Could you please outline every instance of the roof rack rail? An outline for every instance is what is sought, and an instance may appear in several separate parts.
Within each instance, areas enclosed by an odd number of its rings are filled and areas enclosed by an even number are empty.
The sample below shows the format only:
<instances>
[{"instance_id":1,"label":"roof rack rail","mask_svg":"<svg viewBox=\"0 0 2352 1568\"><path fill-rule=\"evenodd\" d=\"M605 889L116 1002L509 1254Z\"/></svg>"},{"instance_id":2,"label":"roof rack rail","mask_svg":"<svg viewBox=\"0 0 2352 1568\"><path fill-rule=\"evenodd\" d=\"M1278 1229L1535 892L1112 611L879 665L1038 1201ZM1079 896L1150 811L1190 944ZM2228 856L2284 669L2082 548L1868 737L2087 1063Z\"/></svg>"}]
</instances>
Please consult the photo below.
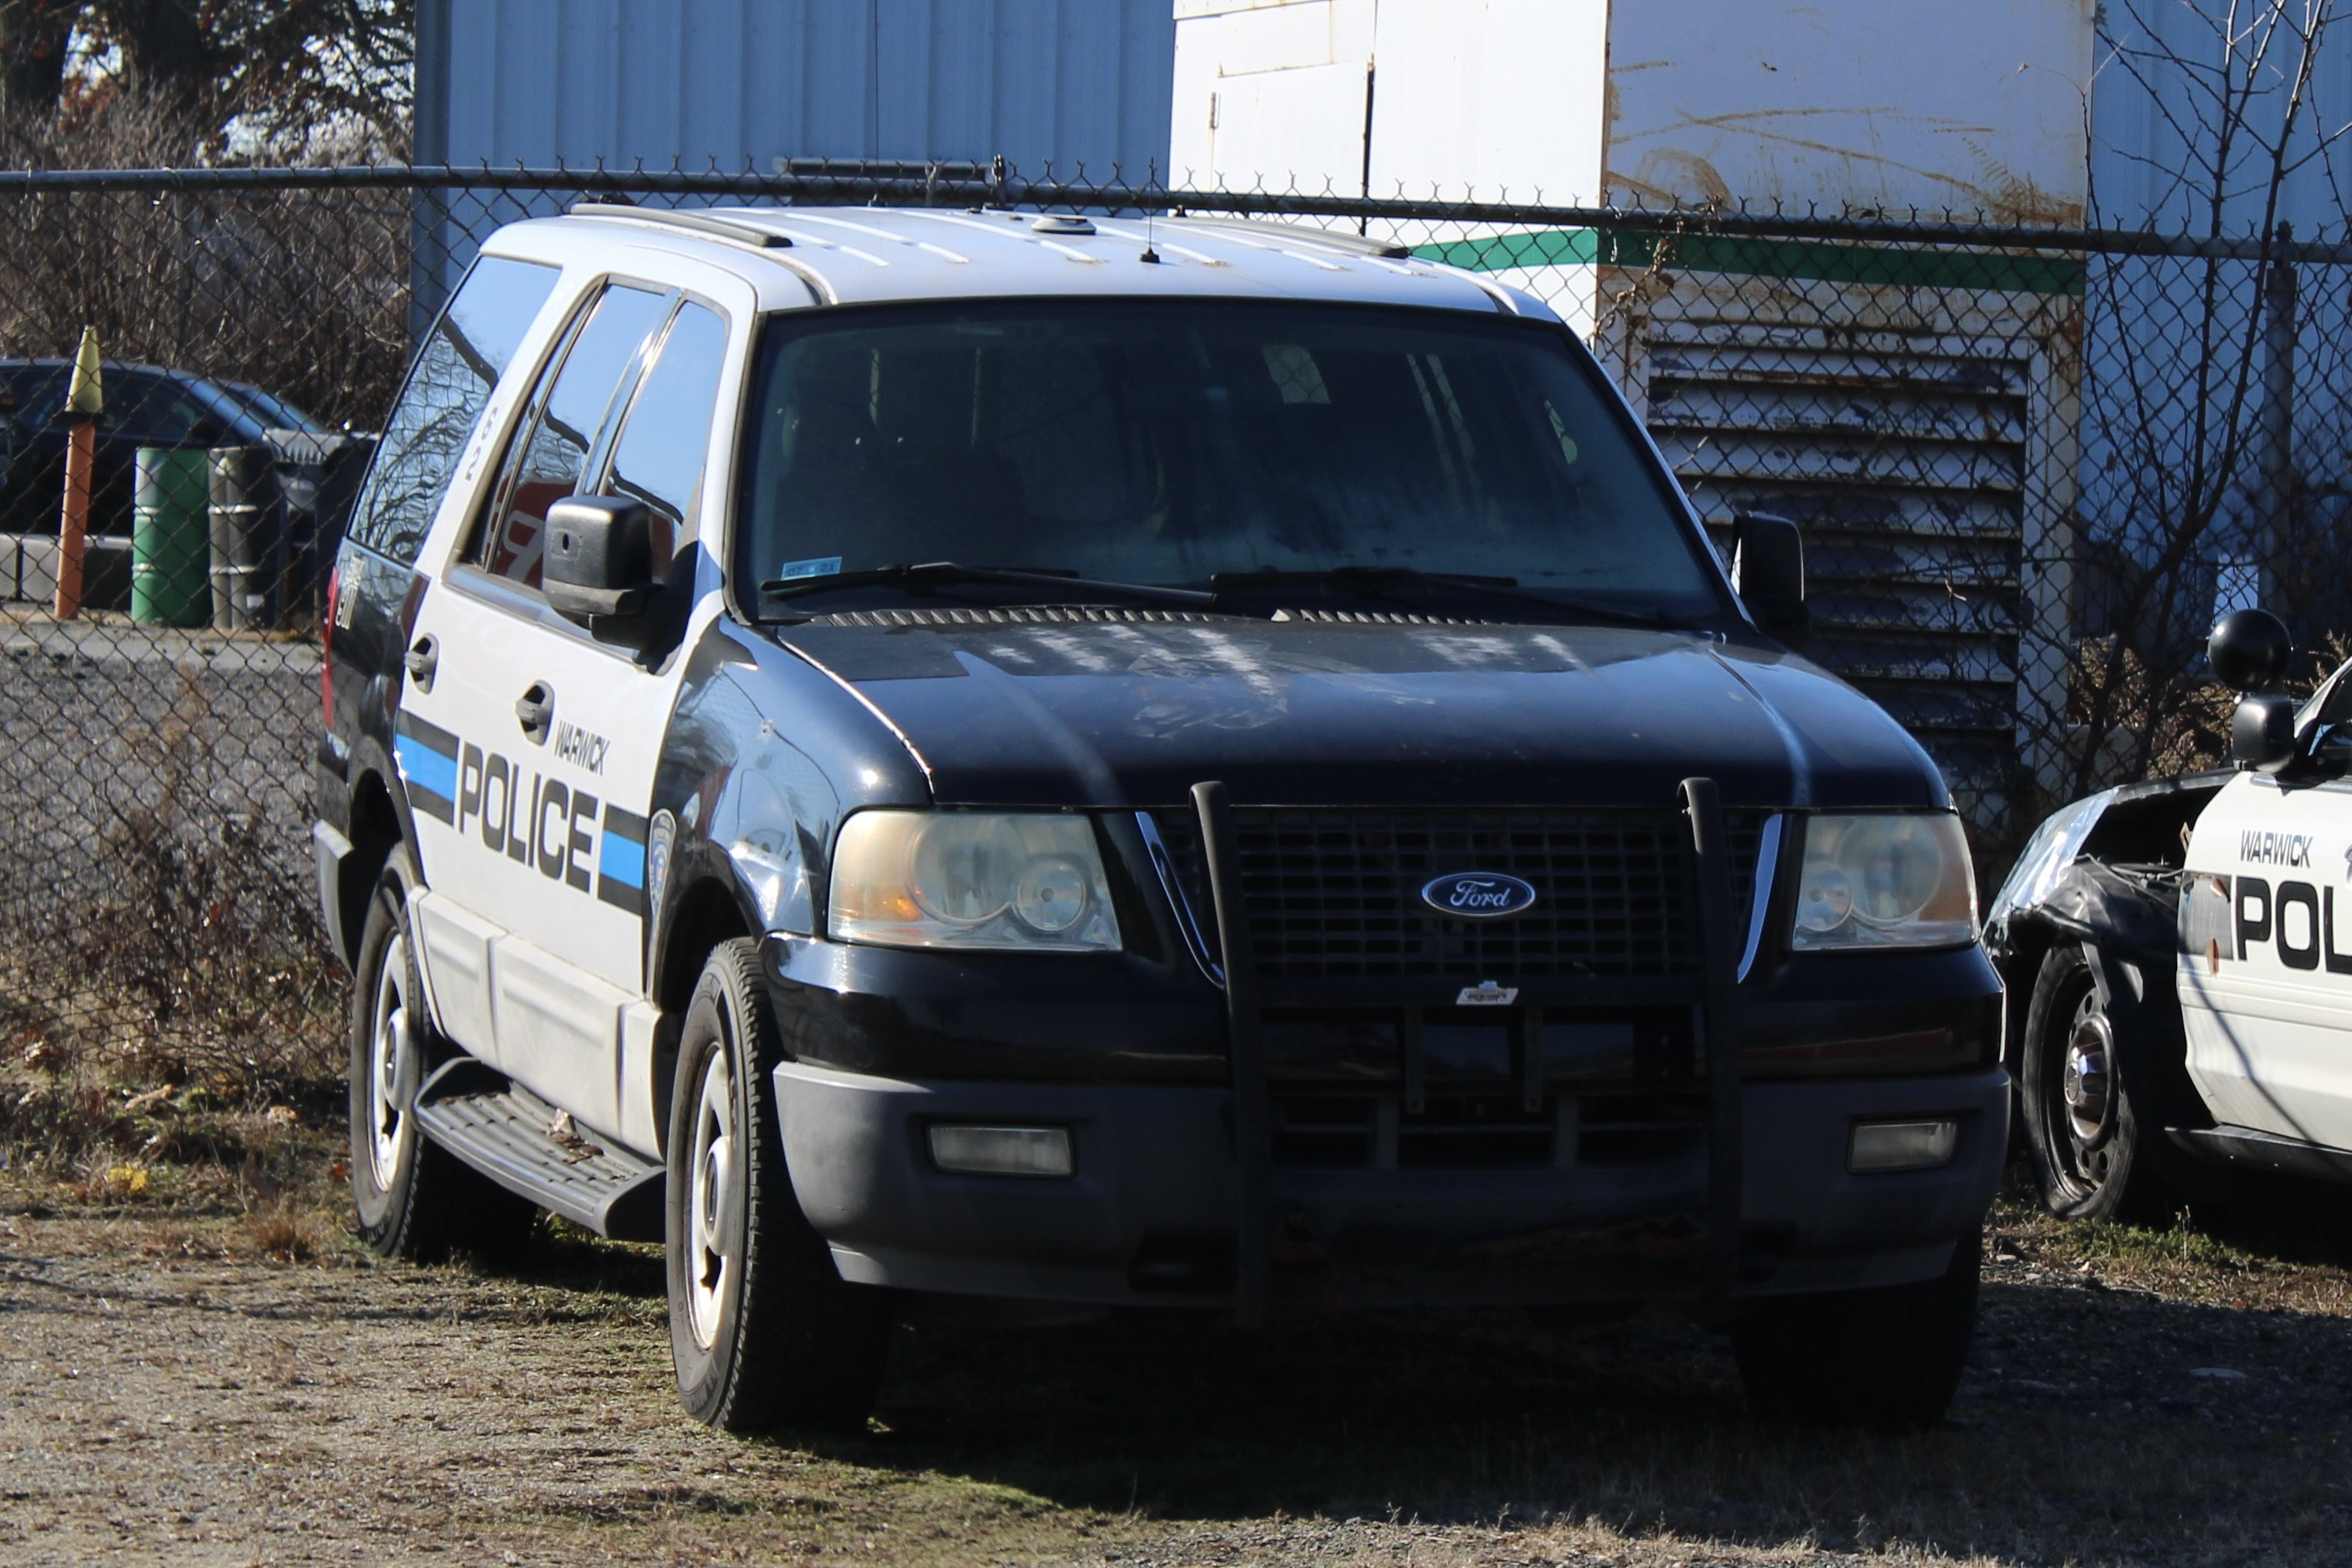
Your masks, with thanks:
<instances>
[{"instance_id":1,"label":"roof rack rail","mask_svg":"<svg viewBox=\"0 0 2352 1568\"><path fill-rule=\"evenodd\" d=\"M762 248L789 248L793 245L790 236L761 225L705 212L642 206L625 204L583 201L573 204L568 210L572 216L628 219L703 234Z\"/></svg>"},{"instance_id":2,"label":"roof rack rail","mask_svg":"<svg viewBox=\"0 0 2352 1568\"><path fill-rule=\"evenodd\" d=\"M1411 248L1400 243L1344 231L1327 230L1300 224L1265 219L1207 216L1187 214L1177 221L1202 226L1235 229L1321 244L1351 254L1389 258L1409 258L1412 254Z\"/></svg>"}]
</instances>

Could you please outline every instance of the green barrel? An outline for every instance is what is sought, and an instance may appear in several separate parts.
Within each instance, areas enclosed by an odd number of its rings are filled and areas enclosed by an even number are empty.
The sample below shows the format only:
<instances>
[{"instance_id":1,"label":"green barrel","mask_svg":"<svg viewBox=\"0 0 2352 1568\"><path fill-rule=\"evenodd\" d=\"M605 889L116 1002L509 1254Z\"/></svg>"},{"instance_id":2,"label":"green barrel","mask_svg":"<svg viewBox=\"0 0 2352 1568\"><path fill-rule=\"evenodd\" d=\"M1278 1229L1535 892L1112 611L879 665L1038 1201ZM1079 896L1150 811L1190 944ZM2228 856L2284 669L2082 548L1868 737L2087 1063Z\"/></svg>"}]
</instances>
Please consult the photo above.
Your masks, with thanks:
<instances>
[{"instance_id":1,"label":"green barrel","mask_svg":"<svg viewBox=\"0 0 2352 1568\"><path fill-rule=\"evenodd\" d=\"M132 620L142 624L192 627L208 624L211 619L207 454L202 449L185 450L142 447L136 452L131 579Z\"/></svg>"}]
</instances>

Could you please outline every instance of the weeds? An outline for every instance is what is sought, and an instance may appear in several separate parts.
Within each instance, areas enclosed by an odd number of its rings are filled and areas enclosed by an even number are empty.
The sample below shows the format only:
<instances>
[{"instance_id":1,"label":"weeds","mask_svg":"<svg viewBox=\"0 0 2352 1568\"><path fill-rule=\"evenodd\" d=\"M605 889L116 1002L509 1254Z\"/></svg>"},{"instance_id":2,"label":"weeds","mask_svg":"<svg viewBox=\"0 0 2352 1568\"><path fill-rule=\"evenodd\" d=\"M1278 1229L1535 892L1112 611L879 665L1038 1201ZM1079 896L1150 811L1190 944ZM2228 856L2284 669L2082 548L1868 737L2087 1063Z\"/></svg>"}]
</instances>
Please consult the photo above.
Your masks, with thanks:
<instances>
[{"instance_id":1,"label":"weeds","mask_svg":"<svg viewBox=\"0 0 2352 1568\"><path fill-rule=\"evenodd\" d=\"M256 1251L274 1260L289 1264L310 1261L323 1247L324 1230L317 1213L286 1195L253 1210L245 1219L246 1234Z\"/></svg>"},{"instance_id":2,"label":"weeds","mask_svg":"<svg viewBox=\"0 0 2352 1568\"><path fill-rule=\"evenodd\" d=\"M60 833L48 857L29 857L0 871L0 1150L14 1171L79 1184L92 1201L138 1201L183 1186L162 1173L195 1167L235 1173L295 1130L266 1119L338 1099L342 992L306 886L281 848L299 840L293 801L250 788L235 768L236 695L227 683L202 671L181 671L168 706L147 721L121 727L121 751L59 758L58 769L98 773L70 807L107 824L95 843L82 848ZM67 722L68 694L52 696L48 723Z\"/></svg>"}]
</instances>

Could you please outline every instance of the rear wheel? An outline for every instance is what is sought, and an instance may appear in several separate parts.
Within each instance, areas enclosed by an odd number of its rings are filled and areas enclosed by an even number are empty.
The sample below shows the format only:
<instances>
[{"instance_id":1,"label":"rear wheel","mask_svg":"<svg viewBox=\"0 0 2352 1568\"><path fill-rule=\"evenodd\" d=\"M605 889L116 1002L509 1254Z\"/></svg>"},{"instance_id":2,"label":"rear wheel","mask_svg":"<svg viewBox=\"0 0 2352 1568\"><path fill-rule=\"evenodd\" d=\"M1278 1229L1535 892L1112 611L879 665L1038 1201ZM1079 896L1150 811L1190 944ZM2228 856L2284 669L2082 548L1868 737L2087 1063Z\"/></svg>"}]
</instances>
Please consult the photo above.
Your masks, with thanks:
<instances>
[{"instance_id":1,"label":"rear wheel","mask_svg":"<svg viewBox=\"0 0 2352 1568\"><path fill-rule=\"evenodd\" d=\"M1975 1323L1980 1260L1980 1238L1973 1232L1960 1238L1947 1272L1930 1281L1893 1287L1791 1298L1766 1302L1732 1328L1732 1345L1750 1408L1758 1416L1811 1424L1918 1430L1940 1421L1958 1385Z\"/></svg>"},{"instance_id":2,"label":"rear wheel","mask_svg":"<svg viewBox=\"0 0 2352 1568\"><path fill-rule=\"evenodd\" d=\"M2072 945L2053 949L2042 962L2030 1003L2022 1048L2021 1110L2030 1155L2043 1204L2057 1217L2076 1219L2155 1219L2168 1213L2171 1195L2155 1167L2155 1153L2144 1135L2117 1060L2114 1026L2102 1007L2087 957Z\"/></svg>"},{"instance_id":3,"label":"rear wheel","mask_svg":"<svg viewBox=\"0 0 2352 1568\"><path fill-rule=\"evenodd\" d=\"M513 1254L526 1245L536 1209L527 1201L491 1182L420 1134L414 1117L415 1092L431 1067L455 1051L432 1030L406 900L416 875L405 845L395 847L379 877L363 925L355 971L349 1041L350 1169L361 1238L380 1255L425 1260L464 1250L486 1260Z\"/></svg>"},{"instance_id":4,"label":"rear wheel","mask_svg":"<svg viewBox=\"0 0 2352 1568\"><path fill-rule=\"evenodd\" d=\"M889 1293L844 1282L824 1243L801 1212L786 1169L771 1074L782 1055L752 941L739 939L721 945L708 962L682 1028L669 1129L667 1247L674 1362L682 1402L700 1420L736 1433L786 1427L861 1428L877 1393L894 1319Z\"/></svg>"}]
</instances>

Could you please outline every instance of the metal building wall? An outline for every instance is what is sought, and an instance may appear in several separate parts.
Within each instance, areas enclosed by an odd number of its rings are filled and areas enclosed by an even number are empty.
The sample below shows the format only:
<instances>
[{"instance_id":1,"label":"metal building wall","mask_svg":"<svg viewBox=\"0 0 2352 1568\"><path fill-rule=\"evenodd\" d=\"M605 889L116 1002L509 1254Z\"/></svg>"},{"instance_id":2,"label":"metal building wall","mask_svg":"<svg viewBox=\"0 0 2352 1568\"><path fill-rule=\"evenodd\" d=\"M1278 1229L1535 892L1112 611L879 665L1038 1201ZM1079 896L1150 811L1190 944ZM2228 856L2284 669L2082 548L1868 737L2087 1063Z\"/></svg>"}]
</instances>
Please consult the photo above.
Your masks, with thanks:
<instances>
[{"instance_id":1,"label":"metal building wall","mask_svg":"<svg viewBox=\"0 0 2352 1568\"><path fill-rule=\"evenodd\" d=\"M2082 511L2090 551L2151 560L2179 519L2151 502L2191 467L2187 454L2212 451L2251 421L2227 382L2206 400L2179 393L2170 366L2183 322L2209 321L2235 344L2261 342L2252 397L2284 396L2291 437L2283 465L2251 457L2195 552L2213 612L2257 601L2266 591L2263 525L2284 496L2339 542L2352 538L2352 455L2343 434L2352 398L2352 299L2310 283L2326 271L2305 270L2283 376L2269 363L2272 335L2262 270L2249 264L2194 267L2144 256L2093 257L2093 295L2131 301L2131 309L2093 314L2085 352L2093 418L2085 431ZM2352 30L2343 0L2331 0L2273 213L2267 167L2294 89L2299 48L2286 30L2270 33L2267 16L2216 0L2110 0L2101 7L2100 67L2089 119L2092 222L2104 226L2248 236L2270 219L2291 224L2297 241L2339 238L2352 201L2352 146L2339 138L2352 110ZM2097 575L2085 573L2086 631L2114 632ZM2155 477L2127 454L2150 447L2180 455L2172 474ZM2240 93L2226 109L2215 89L2225 71Z\"/></svg>"},{"instance_id":2,"label":"metal building wall","mask_svg":"<svg viewBox=\"0 0 2352 1568\"><path fill-rule=\"evenodd\" d=\"M1024 169L1108 175L1118 165L1134 180L1167 166L1174 24L1170 0L420 0L417 160L424 162L531 164L609 162L770 169L778 157L982 160L1002 153Z\"/></svg>"}]
</instances>

